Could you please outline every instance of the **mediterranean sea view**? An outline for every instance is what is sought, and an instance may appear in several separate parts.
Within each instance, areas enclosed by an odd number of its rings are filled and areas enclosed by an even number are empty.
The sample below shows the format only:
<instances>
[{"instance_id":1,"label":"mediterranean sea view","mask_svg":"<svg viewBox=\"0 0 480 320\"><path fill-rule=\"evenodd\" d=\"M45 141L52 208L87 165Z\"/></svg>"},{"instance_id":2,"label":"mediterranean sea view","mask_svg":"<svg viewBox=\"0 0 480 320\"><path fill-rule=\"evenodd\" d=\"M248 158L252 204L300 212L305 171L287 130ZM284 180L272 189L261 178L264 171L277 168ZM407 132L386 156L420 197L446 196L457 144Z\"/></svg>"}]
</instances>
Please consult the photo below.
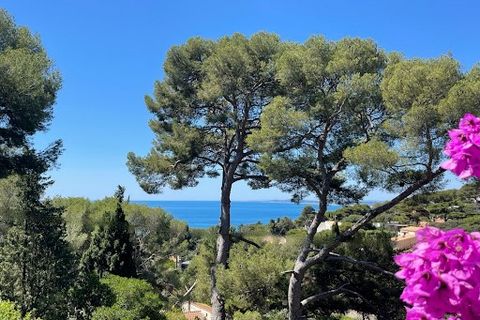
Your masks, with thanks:
<instances>
[{"instance_id":1,"label":"mediterranean sea view","mask_svg":"<svg viewBox=\"0 0 480 320\"><path fill-rule=\"evenodd\" d=\"M295 220L306 205L311 205L315 208L319 208L315 203L306 201L296 204L289 201L232 201L231 218L232 225L237 226L243 224L251 224L259 222L266 223L273 219L285 216ZM190 227L195 228L205 228L217 225L219 219L220 201L132 201L132 203L144 204L150 207L160 207L177 219L187 222ZM335 210L341 206L336 205L331 205L328 210Z\"/></svg>"}]
</instances>

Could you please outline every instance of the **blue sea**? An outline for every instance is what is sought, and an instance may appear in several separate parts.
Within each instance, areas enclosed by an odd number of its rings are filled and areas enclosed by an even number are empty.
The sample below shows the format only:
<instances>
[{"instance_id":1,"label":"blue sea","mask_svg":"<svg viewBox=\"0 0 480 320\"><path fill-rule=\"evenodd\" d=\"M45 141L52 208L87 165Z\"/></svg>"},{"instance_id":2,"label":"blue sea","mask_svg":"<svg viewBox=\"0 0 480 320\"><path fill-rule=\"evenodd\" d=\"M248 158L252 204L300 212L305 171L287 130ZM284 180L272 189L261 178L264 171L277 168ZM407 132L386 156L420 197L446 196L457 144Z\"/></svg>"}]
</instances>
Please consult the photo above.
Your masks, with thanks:
<instances>
[{"instance_id":1,"label":"blue sea","mask_svg":"<svg viewBox=\"0 0 480 320\"><path fill-rule=\"evenodd\" d=\"M258 222L267 223L272 219L283 217L288 217L292 219L296 219L306 205L311 205L315 208L318 208L317 204L310 202L304 202L297 204L287 201L232 201L231 208L231 221L232 225L237 226L244 224L253 224ZM207 228L218 224L219 219L220 205L220 201L132 201L132 203L142 204L151 207L160 207L177 219L187 222L190 227L195 228ZM336 205L331 205L328 210L334 210L340 207Z\"/></svg>"}]
</instances>

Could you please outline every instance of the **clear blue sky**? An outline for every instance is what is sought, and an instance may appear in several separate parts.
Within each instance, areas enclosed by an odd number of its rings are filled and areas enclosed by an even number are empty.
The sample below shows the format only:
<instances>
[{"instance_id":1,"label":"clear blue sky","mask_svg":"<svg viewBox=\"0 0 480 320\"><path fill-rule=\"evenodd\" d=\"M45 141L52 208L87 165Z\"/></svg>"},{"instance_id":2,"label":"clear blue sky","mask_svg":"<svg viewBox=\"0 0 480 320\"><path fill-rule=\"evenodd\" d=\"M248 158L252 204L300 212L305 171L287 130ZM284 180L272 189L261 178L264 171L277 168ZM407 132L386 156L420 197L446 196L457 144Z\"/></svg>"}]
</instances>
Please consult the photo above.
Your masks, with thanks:
<instances>
[{"instance_id":1,"label":"clear blue sky","mask_svg":"<svg viewBox=\"0 0 480 320\"><path fill-rule=\"evenodd\" d=\"M82 196L97 199L112 193L117 184L125 185L132 199L191 200L210 200L219 198L219 180L204 180L197 188L180 191L167 190L161 195L149 196L139 188L125 166L126 155L130 150L143 155L149 150L153 136L146 123L150 117L144 105L144 95L152 93L153 81L162 78L162 65L168 47L185 42L191 36L200 36L214 39L237 32L249 35L258 31L276 32L285 40L303 41L313 34L322 34L333 40L348 36L372 38L384 49L403 52L407 57L432 57L451 52L466 70L480 60L480 4L476 1L305 1L255 0L221 1L87 0L76 1L60 0L37 1L33 0L0 0L0 6L8 10L20 25L25 25L41 36L44 45L63 75L63 84L55 109L55 117L49 132L38 137L36 142L42 145L57 138L63 139L66 150L60 160L61 168L51 173L56 182L49 190L49 195ZM233 200L266 199L286 199L289 195L281 194L278 190L250 191L246 185L237 185L234 189ZM380 200L388 196L380 192L373 192L368 198Z\"/></svg>"}]
</instances>

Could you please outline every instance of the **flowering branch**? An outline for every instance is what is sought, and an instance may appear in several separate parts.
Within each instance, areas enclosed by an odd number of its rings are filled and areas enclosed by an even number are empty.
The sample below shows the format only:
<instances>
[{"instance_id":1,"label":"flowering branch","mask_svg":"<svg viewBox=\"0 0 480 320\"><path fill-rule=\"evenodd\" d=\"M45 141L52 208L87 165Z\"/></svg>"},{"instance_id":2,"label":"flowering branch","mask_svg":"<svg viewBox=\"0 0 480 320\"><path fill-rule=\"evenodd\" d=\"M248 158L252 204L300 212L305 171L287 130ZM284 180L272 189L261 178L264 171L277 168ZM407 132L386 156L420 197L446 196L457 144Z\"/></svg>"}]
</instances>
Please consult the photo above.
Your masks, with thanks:
<instances>
[{"instance_id":1,"label":"flowering branch","mask_svg":"<svg viewBox=\"0 0 480 320\"><path fill-rule=\"evenodd\" d=\"M406 281L406 286L401 296L402 300L410 306L407 310L407 320L423 319L428 320L442 320L448 316L448 320L471 320L480 319L480 233L474 232L470 234L460 229L442 231L436 228L427 227L417 232L417 243L412 252L404 253L395 257L395 262L402 268L395 276ZM459 128L448 131L450 139L445 147L444 152L450 158L440 166L451 171L459 177L463 179L474 177L480 178L480 119L471 114L465 114L460 121Z\"/></svg>"}]
</instances>

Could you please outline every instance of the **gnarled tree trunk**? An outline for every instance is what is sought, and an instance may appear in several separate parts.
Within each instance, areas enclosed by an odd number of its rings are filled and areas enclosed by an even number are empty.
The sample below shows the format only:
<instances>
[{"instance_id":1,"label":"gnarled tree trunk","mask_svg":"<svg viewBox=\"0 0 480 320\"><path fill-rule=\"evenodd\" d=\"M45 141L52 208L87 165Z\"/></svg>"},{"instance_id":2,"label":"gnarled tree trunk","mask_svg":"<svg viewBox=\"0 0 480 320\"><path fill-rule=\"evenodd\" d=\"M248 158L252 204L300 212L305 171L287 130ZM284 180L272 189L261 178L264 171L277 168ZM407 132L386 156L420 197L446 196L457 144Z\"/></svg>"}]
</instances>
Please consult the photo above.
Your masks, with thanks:
<instances>
[{"instance_id":1,"label":"gnarled tree trunk","mask_svg":"<svg viewBox=\"0 0 480 320\"><path fill-rule=\"evenodd\" d=\"M219 265L227 267L229 253L231 245L230 234L230 214L231 202L230 198L233 181L230 177L226 176L222 179L221 204L220 227L216 245L216 256L215 263L211 269L211 286L212 320L225 320L226 316L225 307L225 301L218 290L217 285L216 270Z\"/></svg>"},{"instance_id":2,"label":"gnarled tree trunk","mask_svg":"<svg viewBox=\"0 0 480 320\"><path fill-rule=\"evenodd\" d=\"M297 262L290 278L289 284L288 295L288 308L289 312L288 315L290 320L294 320L301 319L303 314L302 309L301 303L302 291L302 283L305 273L303 264Z\"/></svg>"},{"instance_id":3,"label":"gnarled tree trunk","mask_svg":"<svg viewBox=\"0 0 480 320\"><path fill-rule=\"evenodd\" d=\"M303 243L291 274L289 283L288 298L289 320L294 320L305 319L303 313L301 301L302 297L302 282L309 265L308 266L309 261L308 256L311 251L314 237L320 224L324 219L327 208L327 195L328 185L323 192L319 196L320 199L319 204L319 209L315 215L309 227L304 243Z\"/></svg>"}]
</instances>

